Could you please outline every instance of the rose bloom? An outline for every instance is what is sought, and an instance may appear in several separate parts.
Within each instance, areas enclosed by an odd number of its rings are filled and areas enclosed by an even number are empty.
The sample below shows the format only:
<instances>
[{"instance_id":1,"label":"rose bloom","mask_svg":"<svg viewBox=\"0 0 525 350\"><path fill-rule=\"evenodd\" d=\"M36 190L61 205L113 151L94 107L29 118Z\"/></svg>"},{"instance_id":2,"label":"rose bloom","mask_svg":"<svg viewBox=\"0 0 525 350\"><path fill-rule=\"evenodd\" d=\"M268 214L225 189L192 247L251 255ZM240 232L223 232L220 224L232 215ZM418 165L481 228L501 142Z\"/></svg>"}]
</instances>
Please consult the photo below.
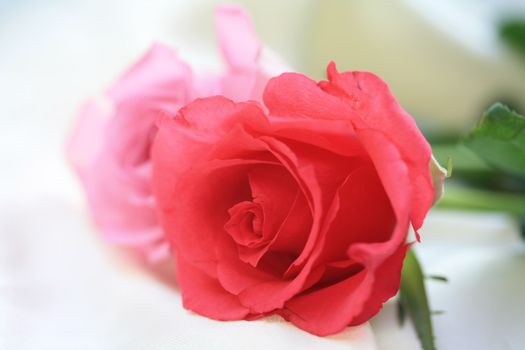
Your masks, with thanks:
<instances>
[{"instance_id":1,"label":"rose bloom","mask_svg":"<svg viewBox=\"0 0 525 350\"><path fill-rule=\"evenodd\" d=\"M236 103L224 97L198 99L179 111L175 118L166 115L158 119L159 130L153 146L153 186L163 227L176 256L177 276L185 308L217 320L251 319L277 313L306 331L322 336L336 333L348 326L361 324L376 314L384 302L398 292L403 259L409 246L406 242L410 224L417 231L434 200L435 191L431 170L431 149L412 119L398 104L385 83L374 74L363 72L339 73L332 62L328 67L328 80L316 82L301 74L286 73L269 81L264 94L265 108L254 102Z\"/></svg>"},{"instance_id":2,"label":"rose bloom","mask_svg":"<svg viewBox=\"0 0 525 350\"><path fill-rule=\"evenodd\" d=\"M92 217L106 239L116 244L132 247L140 255L153 262L167 258L169 251L156 215L154 199L152 195L150 181L151 174L150 145L156 133L155 119L159 111L173 113L196 97L221 94L234 100L261 99L263 90L275 66L269 63L268 58L261 56L261 45L254 33L250 19L240 8L222 5L216 12L216 28L220 48L227 65L226 72L219 75L203 74L195 76L189 66L178 58L174 50L162 45L155 45L100 98L89 101L80 112L68 146L68 154L72 164L79 176L86 193Z\"/></svg>"}]
</instances>

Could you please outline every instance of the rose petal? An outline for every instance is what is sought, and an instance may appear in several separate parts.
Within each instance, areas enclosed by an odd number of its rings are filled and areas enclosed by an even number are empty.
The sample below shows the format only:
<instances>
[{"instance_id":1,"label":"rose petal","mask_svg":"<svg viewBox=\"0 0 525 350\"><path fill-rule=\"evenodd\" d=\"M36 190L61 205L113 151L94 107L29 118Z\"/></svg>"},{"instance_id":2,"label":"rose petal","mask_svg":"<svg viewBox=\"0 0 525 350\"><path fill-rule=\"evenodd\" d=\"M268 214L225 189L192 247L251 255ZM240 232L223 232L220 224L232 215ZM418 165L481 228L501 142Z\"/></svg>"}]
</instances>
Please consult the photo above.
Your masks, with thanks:
<instances>
[{"instance_id":1,"label":"rose petal","mask_svg":"<svg viewBox=\"0 0 525 350\"><path fill-rule=\"evenodd\" d=\"M246 119L251 123L265 125L266 119L260 110L254 104L235 104L230 100L218 96L205 99L197 99L182 109L174 120L168 115L160 115L157 121L157 125L159 129L152 150L154 189L155 195L160 206L169 206L172 201L176 200L177 195L174 191L174 187L180 176L193 167L196 162L202 162L211 158L223 159L240 148L233 142L223 141L218 143L222 136L234 132L231 136L242 136L243 143L240 149L245 152L249 149L253 151L258 151L260 146L254 142L253 138L236 125Z\"/></svg>"},{"instance_id":2,"label":"rose petal","mask_svg":"<svg viewBox=\"0 0 525 350\"><path fill-rule=\"evenodd\" d=\"M257 91L258 80L265 82L269 79L265 75L261 76L260 68L258 62L261 50L261 45L256 35L252 25L250 17L240 7L223 5L216 10L216 30L220 47L228 66L228 71L222 78L222 95L237 101L241 101L251 99L260 100L260 90Z\"/></svg>"},{"instance_id":3,"label":"rose petal","mask_svg":"<svg viewBox=\"0 0 525 350\"><path fill-rule=\"evenodd\" d=\"M308 238L308 234L312 223L311 215L309 215L309 210L308 205L302 193L297 193L296 197L289 210L288 213L280 226L277 233L274 238L268 245L266 251L279 252L287 252L296 257L304 250L304 246Z\"/></svg>"},{"instance_id":4,"label":"rose petal","mask_svg":"<svg viewBox=\"0 0 525 350\"><path fill-rule=\"evenodd\" d=\"M189 88L191 85L192 73L190 67L178 58L174 50L161 44L155 44L150 48L148 52L119 79L108 91L108 95L112 101L119 103L125 100L130 100L138 97L139 98L159 99L177 101L179 105L188 100L191 96L191 91Z\"/></svg>"},{"instance_id":5,"label":"rose petal","mask_svg":"<svg viewBox=\"0 0 525 350\"><path fill-rule=\"evenodd\" d=\"M261 49L261 45L254 31L251 19L247 13L237 6L222 5L218 7L215 13L216 28L219 44L225 58L232 69L241 71L253 69L256 64Z\"/></svg>"},{"instance_id":6,"label":"rose petal","mask_svg":"<svg viewBox=\"0 0 525 350\"><path fill-rule=\"evenodd\" d=\"M386 194L375 170L371 164L366 164L361 167L352 171L338 190L335 202L337 206L336 215L329 227L326 236L322 254L319 258L319 262L329 262L347 259L347 249L353 244L367 242L365 243L382 242L390 240L396 224L396 218L389 199Z\"/></svg>"},{"instance_id":7,"label":"rose petal","mask_svg":"<svg viewBox=\"0 0 525 350\"><path fill-rule=\"evenodd\" d=\"M340 332L350 325L361 324L376 314L384 302L397 293L399 286L401 266L406 252L406 246L402 246L377 269L363 270L355 275L331 286L291 299L280 313L284 317L299 327L311 333L321 336L331 335Z\"/></svg>"},{"instance_id":8,"label":"rose petal","mask_svg":"<svg viewBox=\"0 0 525 350\"><path fill-rule=\"evenodd\" d=\"M312 249L317 243L319 238L318 231L322 214L330 204L336 191L351 170L359 166L364 161L359 157L343 157L337 154L303 143L287 140L285 143L273 138L265 137L260 138L266 142L274 148L273 152L289 170L291 174L296 173L296 179L302 186L306 198L310 197L309 201L313 219L312 229L304 249L299 256L292 264L286 275L290 277L296 274L310 256Z\"/></svg>"},{"instance_id":9,"label":"rose petal","mask_svg":"<svg viewBox=\"0 0 525 350\"><path fill-rule=\"evenodd\" d=\"M384 303L391 298L398 292L401 279L401 271L406 252L410 247L410 245L402 245L375 270L369 270L369 273L374 275L372 290L366 303L363 305L361 313L348 323L351 326L362 324L377 314L381 309Z\"/></svg>"},{"instance_id":10,"label":"rose petal","mask_svg":"<svg viewBox=\"0 0 525 350\"><path fill-rule=\"evenodd\" d=\"M199 269L188 263L182 258L178 256L176 266L178 283L180 287L184 307L207 317L219 320L239 320L243 319L249 315L249 310L240 304L238 298L234 295L224 290L217 280L204 273Z\"/></svg>"},{"instance_id":11,"label":"rose petal","mask_svg":"<svg viewBox=\"0 0 525 350\"><path fill-rule=\"evenodd\" d=\"M251 199L251 193L247 180L247 173L254 164L271 164L276 161L240 159L216 159L229 153L235 153L235 149L229 148L234 144L227 141L213 145L222 134L223 141L234 135L243 135L242 145L251 145L253 151L258 152L257 143L241 128L233 127L246 121L247 126L260 125L264 128L264 117L257 106L250 104L235 104L223 98L217 97L204 100L198 100L183 109L175 120L163 116L159 121L159 131L152 151L154 187L163 224L169 240L178 254L195 267L212 277L216 272L217 254L229 254L236 253L232 239L228 237L223 227L228 218L228 209L242 200Z\"/></svg>"},{"instance_id":12,"label":"rose petal","mask_svg":"<svg viewBox=\"0 0 525 350\"><path fill-rule=\"evenodd\" d=\"M354 276L331 286L312 293L303 295L292 299L286 303L285 308L279 312L283 317L293 323L297 326L309 332L320 336L324 336L336 333L347 327L349 322L361 309L368 296L371 286L370 277L367 278L366 271L362 271Z\"/></svg>"},{"instance_id":13,"label":"rose petal","mask_svg":"<svg viewBox=\"0 0 525 350\"><path fill-rule=\"evenodd\" d=\"M237 294L254 285L270 280L277 280L282 278L282 274L302 250L307 239L307 235L311 224L311 219L305 214L308 210L305 200L297 196L287 216L284 220L279 230L270 242L257 249L251 249L243 247L237 247L240 256L233 255L227 256L227 259L223 257L223 260L227 260L227 264L221 264L219 269L225 271L232 279L227 280L219 275L219 279L224 286L233 293ZM262 275L264 279L253 279L251 275L258 275L260 270L262 272L267 271L272 278L270 278L266 275ZM257 269L251 269L244 265L239 265L239 258L243 261L248 263L253 267L257 266ZM276 266L275 261L282 261L281 266ZM248 279L242 275L248 274ZM268 263L274 264L270 267Z\"/></svg>"},{"instance_id":14,"label":"rose petal","mask_svg":"<svg viewBox=\"0 0 525 350\"><path fill-rule=\"evenodd\" d=\"M193 131L205 134L207 139L217 142L221 136L223 136L233 128L237 124L243 124L249 127L255 127L262 130L267 129L267 118L260 107L254 103L235 103L228 99L221 96L216 96L203 99L198 99L181 109L177 117L181 123L191 127Z\"/></svg>"},{"instance_id":15,"label":"rose petal","mask_svg":"<svg viewBox=\"0 0 525 350\"><path fill-rule=\"evenodd\" d=\"M108 99L102 97L88 101L84 104L80 110L66 149L68 157L75 170L81 178L85 177L87 172L95 161L101 151L101 148L104 143L104 131L111 116L113 111L113 105Z\"/></svg>"},{"instance_id":16,"label":"rose petal","mask_svg":"<svg viewBox=\"0 0 525 350\"><path fill-rule=\"evenodd\" d=\"M385 191L389 199L396 218L396 224L391 236L391 239L385 242L377 242L359 243L353 244L350 248L349 255L357 261L365 263L371 261L378 265L389 256L405 241L408 230L411 206L412 186L410 180L408 166L403 160L398 150L382 132L371 129L357 129L357 133L359 138L368 152Z\"/></svg>"},{"instance_id":17,"label":"rose petal","mask_svg":"<svg viewBox=\"0 0 525 350\"><path fill-rule=\"evenodd\" d=\"M357 72L351 73L338 73L334 64L329 64L328 69L329 80L318 84L301 74L293 73L284 74L269 81L267 88L264 94L264 100L272 115L277 116L321 119L341 119L351 121L361 129L370 128L382 132L386 135L390 135L392 130L396 130L396 137L390 140L400 151L404 162L408 163L410 176L415 188L412 194L411 216L413 225L416 230L420 227L425 216L432 203L434 189L428 166L430 158L430 147L418 129L414 121L399 105L384 82L376 76L370 73Z\"/></svg>"},{"instance_id":18,"label":"rose petal","mask_svg":"<svg viewBox=\"0 0 525 350\"><path fill-rule=\"evenodd\" d=\"M410 177L413 184L411 220L413 225L416 230L420 228L427 213L432 204L434 196L434 189L431 175L428 169L432 149L419 130L414 120L399 104L384 81L372 73L364 72L350 72L338 73L333 62L328 65L327 73L329 80L327 87L334 87L344 92L347 100L356 98L360 104L356 108L362 121L366 122L366 127L383 132L386 135L390 135L395 129L395 137L391 137L390 141L397 147L404 161L408 166ZM344 96L338 92L337 96Z\"/></svg>"},{"instance_id":19,"label":"rose petal","mask_svg":"<svg viewBox=\"0 0 525 350\"><path fill-rule=\"evenodd\" d=\"M291 299L285 305L285 309L279 312L284 317L303 329L314 334L323 336L333 334L342 330L350 324L358 324L377 313L385 301L396 293L399 285L401 266L406 248L398 240L389 240L385 242L379 252L389 249L391 255L381 254L357 255L354 248L362 245L350 245L351 233L356 234L359 241L359 234L364 227L355 226L355 222L345 223L340 221L359 208L353 207L353 203L362 203L353 191L361 190L354 185L365 183L361 177L373 178L373 170L364 166L350 174L347 179L340 187L329 212L332 217L324 228L329 231L321 236L323 240L312 254L319 263L326 263L327 259L344 258L333 253L342 254L336 247L341 246L351 247L348 253L349 259L346 264L352 264L352 261L359 261L365 268L339 282L323 287L316 284L312 292L307 292ZM375 201L371 204L384 204L387 212L391 211L388 201L381 192L381 184L372 182L369 189L361 189L367 193L371 190L379 190L379 203ZM393 219L390 213L390 223L386 222L385 233L392 232ZM353 271L347 266L338 273L347 274ZM349 230L349 236L345 237L341 232L347 225ZM348 201L350 194L356 202ZM336 273L331 277L337 281L338 277ZM375 239L382 240L389 237L379 237ZM345 238L350 241L341 242ZM398 248L394 247L397 241Z\"/></svg>"},{"instance_id":20,"label":"rose petal","mask_svg":"<svg viewBox=\"0 0 525 350\"><path fill-rule=\"evenodd\" d=\"M279 117L274 117L270 115L269 117L272 123L272 134L276 137L283 139L292 140L318 147L339 155L349 157L366 155L366 152L357 138L353 126L350 122L343 120L298 119Z\"/></svg>"},{"instance_id":21,"label":"rose petal","mask_svg":"<svg viewBox=\"0 0 525 350\"><path fill-rule=\"evenodd\" d=\"M269 111L270 115L276 117L283 117L300 118L329 119L350 113L344 102L320 89L316 82L302 74L296 73L284 73L279 76L269 80L263 96L264 102Z\"/></svg>"},{"instance_id":22,"label":"rose petal","mask_svg":"<svg viewBox=\"0 0 525 350\"><path fill-rule=\"evenodd\" d=\"M262 166L252 169L248 174L248 178L250 185L253 201L260 204L264 213L263 233L265 237L270 239L274 237L283 221L293 204L298 191L298 187L294 180L286 170L281 166Z\"/></svg>"}]
</instances>

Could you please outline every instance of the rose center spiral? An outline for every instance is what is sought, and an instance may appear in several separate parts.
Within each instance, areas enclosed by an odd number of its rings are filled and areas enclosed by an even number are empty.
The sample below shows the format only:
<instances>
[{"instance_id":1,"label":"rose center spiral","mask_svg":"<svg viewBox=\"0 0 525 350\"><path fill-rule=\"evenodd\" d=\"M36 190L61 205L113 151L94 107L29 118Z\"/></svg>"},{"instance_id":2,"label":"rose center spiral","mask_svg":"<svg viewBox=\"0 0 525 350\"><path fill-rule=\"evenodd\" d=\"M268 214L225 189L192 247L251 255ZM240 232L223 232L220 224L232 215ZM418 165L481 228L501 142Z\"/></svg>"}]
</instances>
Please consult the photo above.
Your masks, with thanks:
<instances>
[{"instance_id":1,"label":"rose center spiral","mask_svg":"<svg viewBox=\"0 0 525 350\"><path fill-rule=\"evenodd\" d=\"M261 243L263 236L263 226L264 218L263 211L260 204L252 201L244 201L235 205L229 209L230 218L224 227L236 243L243 246L252 247Z\"/></svg>"}]
</instances>

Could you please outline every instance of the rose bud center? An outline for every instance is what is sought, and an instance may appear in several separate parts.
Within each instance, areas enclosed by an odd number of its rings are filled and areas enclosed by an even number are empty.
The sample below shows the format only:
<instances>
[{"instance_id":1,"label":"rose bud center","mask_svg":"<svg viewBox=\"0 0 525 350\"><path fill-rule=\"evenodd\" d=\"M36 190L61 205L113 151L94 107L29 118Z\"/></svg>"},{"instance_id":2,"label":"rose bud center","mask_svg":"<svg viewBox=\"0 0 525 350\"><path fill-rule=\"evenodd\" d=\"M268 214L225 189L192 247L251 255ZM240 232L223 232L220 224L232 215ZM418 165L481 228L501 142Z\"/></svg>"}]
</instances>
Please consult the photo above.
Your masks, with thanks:
<instances>
[{"instance_id":1,"label":"rose bud center","mask_svg":"<svg viewBox=\"0 0 525 350\"><path fill-rule=\"evenodd\" d=\"M228 210L230 218L224 227L237 244L248 247L253 247L262 243L263 233L263 212L260 204L252 201L242 201Z\"/></svg>"}]
</instances>

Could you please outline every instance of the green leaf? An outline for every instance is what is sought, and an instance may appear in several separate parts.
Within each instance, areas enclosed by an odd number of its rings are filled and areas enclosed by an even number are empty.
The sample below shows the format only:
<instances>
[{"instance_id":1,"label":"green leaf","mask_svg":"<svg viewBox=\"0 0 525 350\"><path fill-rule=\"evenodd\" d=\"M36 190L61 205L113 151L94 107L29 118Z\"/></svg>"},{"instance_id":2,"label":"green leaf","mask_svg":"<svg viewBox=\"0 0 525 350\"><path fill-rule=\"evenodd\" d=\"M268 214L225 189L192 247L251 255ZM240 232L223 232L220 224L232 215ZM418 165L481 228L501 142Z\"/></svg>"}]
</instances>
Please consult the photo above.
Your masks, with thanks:
<instances>
[{"instance_id":1,"label":"green leaf","mask_svg":"<svg viewBox=\"0 0 525 350\"><path fill-rule=\"evenodd\" d=\"M424 350L436 350L433 331L431 312L429 307L428 300L424 283L424 277L422 270L415 254L411 248L407 253L403 267L399 298L403 308L411 318L422 346Z\"/></svg>"},{"instance_id":2,"label":"green leaf","mask_svg":"<svg viewBox=\"0 0 525 350\"><path fill-rule=\"evenodd\" d=\"M479 124L464 140L465 145L489 165L503 172L517 176L521 178L525 178L525 118L517 113L512 111L502 104L496 103L485 112Z\"/></svg>"},{"instance_id":3,"label":"green leaf","mask_svg":"<svg viewBox=\"0 0 525 350\"><path fill-rule=\"evenodd\" d=\"M438 275L427 275L426 278L431 279L436 281L448 283L448 278L444 276Z\"/></svg>"},{"instance_id":4,"label":"green leaf","mask_svg":"<svg viewBox=\"0 0 525 350\"><path fill-rule=\"evenodd\" d=\"M525 57L525 19L509 19L501 23L499 30L500 37L512 48L517 52Z\"/></svg>"},{"instance_id":5,"label":"green leaf","mask_svg":"<svg viewBox=\"0 0 525 350\"><path fill-rule=\"evenodd\" d=\"M458 141L451 142L453 143L435 144L432 145L432 151L434 156L440 164L447 164L447 168L453 164L453 171L461 174L466 173L474 173L478 174L483 172L490 173L494 173L494 170L489 167L475 154Z\"/></svg>"},{"instance_id":6,"label":"green leaf","mask_svg":"<svg viewBox=\"0 0 525 350\"><path fill-rule=\"evenodd\" d=\"M519 222L520 230L522 239L524 239L525 241L525 215L522 216L518 218Z\"/></svg>"},{"instance_id":7,"label":"green leaf","mask_svg":"<svg viewBox=\"0 0 525 350\"><path fill-rule=\"evenodd\" d=\"M405 321L405 316L406 312L404 304L400 301L402 300L398 300L397 305L397 316L398 322L400 326L403 326Z\"/></svg>"}]
</instances>

